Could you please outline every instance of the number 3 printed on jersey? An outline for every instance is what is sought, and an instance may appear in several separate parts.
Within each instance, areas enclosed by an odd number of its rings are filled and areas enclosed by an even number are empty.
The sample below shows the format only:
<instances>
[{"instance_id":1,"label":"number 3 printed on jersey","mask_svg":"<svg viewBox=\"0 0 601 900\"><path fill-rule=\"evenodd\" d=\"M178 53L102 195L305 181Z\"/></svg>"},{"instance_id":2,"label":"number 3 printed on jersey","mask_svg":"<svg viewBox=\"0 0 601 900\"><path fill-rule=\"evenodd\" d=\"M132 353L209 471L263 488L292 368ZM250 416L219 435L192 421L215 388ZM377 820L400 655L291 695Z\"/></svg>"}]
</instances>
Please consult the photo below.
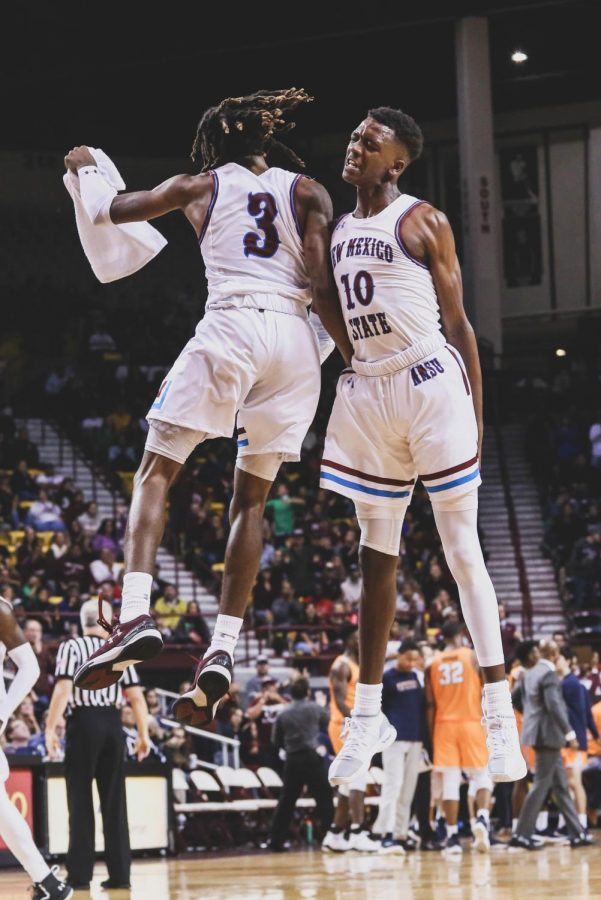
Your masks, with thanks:
<instances>
[{"instance_id":1,"label":"number 3 printed on jersey","mask_svg":"<svg viewBox=\"0 0 601 900\"><path fill-rule=\"evenodd\" d=\"M258 229L263 233L263 237L252 231L246 233L243 239L244 252L245 256L256 256L262 258L270 258L276 253L280 243L279 234L273 222L278 214L275 198L269 193L249 193L247 211L255 220Z\"/></svg>"}]
</instances>

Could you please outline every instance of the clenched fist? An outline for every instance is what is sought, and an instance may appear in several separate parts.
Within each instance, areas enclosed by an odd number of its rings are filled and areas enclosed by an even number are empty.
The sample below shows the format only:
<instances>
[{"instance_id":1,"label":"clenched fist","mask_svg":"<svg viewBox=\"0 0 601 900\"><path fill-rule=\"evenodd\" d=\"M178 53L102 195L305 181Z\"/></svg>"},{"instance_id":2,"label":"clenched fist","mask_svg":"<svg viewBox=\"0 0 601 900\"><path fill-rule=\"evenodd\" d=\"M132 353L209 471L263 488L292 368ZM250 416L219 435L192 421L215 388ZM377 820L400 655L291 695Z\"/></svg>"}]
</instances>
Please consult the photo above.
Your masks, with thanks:
<instances>
[{"instance_id":1,"label":"clenched fist","mask_svg":"<svg viewBox=\"0 0 601 900\"><path fill-rule=\"evenodd\" d=\"M74 148L65 156L64 161L66 169L74 172L77 176L77 170L80 168L85 166L96 165L96 161L91 154L87 146L80 146Z\"/></svg>"}]
</instances>

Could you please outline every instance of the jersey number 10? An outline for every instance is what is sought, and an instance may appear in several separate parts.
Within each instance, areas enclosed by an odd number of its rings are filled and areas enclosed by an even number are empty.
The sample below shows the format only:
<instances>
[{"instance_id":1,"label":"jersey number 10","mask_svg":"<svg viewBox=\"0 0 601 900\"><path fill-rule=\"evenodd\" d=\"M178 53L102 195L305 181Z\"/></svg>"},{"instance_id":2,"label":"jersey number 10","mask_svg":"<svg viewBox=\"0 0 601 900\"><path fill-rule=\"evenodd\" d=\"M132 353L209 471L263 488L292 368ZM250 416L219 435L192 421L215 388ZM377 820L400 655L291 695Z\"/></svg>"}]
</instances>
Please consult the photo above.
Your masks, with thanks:
<instances>
[{"instance_id":1,"label":"jersey number 10","mask_svg":"<svg viewBox=\"0 0 601 900\"><path fill-rule=\"evenodd\" d=\"M268 193L249 193L247 211L255 220L257 228L263 232L263 237L252 231L247 232L243 239L244 252L245 256L256 256L262 258L270 258L277 252L280 242L278 231L273 222L278 214L276 202L273 196Z\"/></svg>"},{"instance_id":2,"label":"jersey number 10","mask_svg":"<svg viewBox=\"0 0 601 900\"><path fill-rule=\"evenodd\" d=\"M353 296L363 306L367 306L372 302L374 294L374 284L373 279L370 273L362 270L356 273L351 289L350 279L350 275L346 274L341 276L341 282L346 296L347 306L347 310L351 310L355 308L356 304L353 300Z\"/></svg>"}]
</instances>

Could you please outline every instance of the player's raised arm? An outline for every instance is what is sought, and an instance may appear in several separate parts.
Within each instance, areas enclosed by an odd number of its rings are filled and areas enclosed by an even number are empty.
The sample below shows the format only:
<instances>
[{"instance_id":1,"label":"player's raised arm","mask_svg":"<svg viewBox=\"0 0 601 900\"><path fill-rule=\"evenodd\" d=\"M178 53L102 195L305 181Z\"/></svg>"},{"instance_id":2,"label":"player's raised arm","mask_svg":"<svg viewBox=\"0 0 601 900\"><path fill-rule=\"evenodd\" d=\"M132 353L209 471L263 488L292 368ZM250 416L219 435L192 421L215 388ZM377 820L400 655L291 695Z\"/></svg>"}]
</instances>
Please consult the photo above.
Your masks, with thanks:
<instances>
[{"instance_id":1,"label":"player's raised arm","mask_svg":"<svg viewBox=\"0 0 601 900\"><path fill-rule=\"evenodd\" d=\"M103 177L96 167L96 162L88 147L82 146L73 149L65 158L65 167L80 177L80 190L82 202L93 224L111 223L118 224L151 220L176 210L182 210L200 234L214 185L210 176L194 176L183 174L171 177L153 189L119 194Z\"/></svg>"},{"instance_id":2,"label":"player's raised arm","mask_svg":"<svg viewBox=\"0 0 601 900\"><path fill-rule=\"evenodd\" d=\"M17 622L10 604L0 597L0 641L5 644L9 656L17 668L16 674L3 700L0 704L0 734L2 734L11 715L31 690L39 677L40 671L39 664L31 646L26 640Z\"/></svg>"},{"instance_id":3,"label":"player's raised arm","mask_svg":"<svg viewBox=\"0 0 601 900\"><path fill-rule=\"evenodd\" d=\"M330 240L333 211L331 199L326 189L317 182L302 177L299 182L296 194L298 206L303 214L303 246L307 271L310 279L313 302L313 310L319 317L321 322L336 344L342 355L346 364L350 364L353 350L348 334L331 268L330 255Z\"/></svg>"},{"instance_id":4,"label":"player's raised arm","mask_svg":"<svg viewBox=\"0 0 601 900\"><path fill-rule=\"evenodd\" d=\"M453 233L445 214L426 204L413 214L413 218L419 229L419 235L422 241L425 255L436 291L439 304L444 332L448 342L460 352L465 364L472 394L478 428L478 447L480 459L483 432L482 395L482 378L477 345L474 331L467 317L463 304L463 292L461 272L456 253Z\"/></svg>"}]
</instances>

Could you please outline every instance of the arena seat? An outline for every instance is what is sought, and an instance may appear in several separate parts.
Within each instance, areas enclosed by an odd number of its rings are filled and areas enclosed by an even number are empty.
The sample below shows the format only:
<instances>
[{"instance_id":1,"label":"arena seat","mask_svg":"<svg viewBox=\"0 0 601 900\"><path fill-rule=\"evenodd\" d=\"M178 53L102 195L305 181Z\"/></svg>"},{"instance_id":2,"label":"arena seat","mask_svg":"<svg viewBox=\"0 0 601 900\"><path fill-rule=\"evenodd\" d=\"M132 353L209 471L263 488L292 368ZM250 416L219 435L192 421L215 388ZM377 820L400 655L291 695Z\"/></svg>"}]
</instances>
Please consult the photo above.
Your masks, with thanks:
<instances>
[{"instance_id":1,"label":"arena seat","mask_svg":"<svg viewBox=\"0 0 601 900\"><path fill-rule=\"evenodd\" d=\"M177 767L172 770L172 787L176 800L180 803L184 803L189 787L185 772Z\"/></svg>"},{"instance_id":2,"label":"arena seat","mask_svg":"<svg viewBox=\"0 0 601 900\"><path fill-rule=\"evenodd\" d=\"M261 789L262 785L255 773L248 769L241 768L235 769L228 766L219 766L216 771L216 775L224 789L227 795L233 790L250 791L256 791ZM233 799L229 801L229 808L241 811L257 811L260 807L260 803L258 799L254 798L246 798L242 799Z\"/></svg>"},{"instance_id":3,"label":"arena seat","mask_svg":"<svg viewBox=\"0 0 601 900\"><path fill-rule=\"evenodd\" d=\"M262 766L257 769L257 775L264 787L269 788L281 789L283 786L282 780L277 772L273 769L266 766Z\"/></svg>"},{"instance_id":4,"label":"arena seat","mask_svg":"<svg viewBox=\"0 0 601 900\"><path fill-rule=\"evenodd\" d=\"M190 779L195 789L202 792L214 792L219 793L221 789L219 784L213 776L208 772L200 769L196 769L190 773Z\"/></svg>"}]
</instances>

